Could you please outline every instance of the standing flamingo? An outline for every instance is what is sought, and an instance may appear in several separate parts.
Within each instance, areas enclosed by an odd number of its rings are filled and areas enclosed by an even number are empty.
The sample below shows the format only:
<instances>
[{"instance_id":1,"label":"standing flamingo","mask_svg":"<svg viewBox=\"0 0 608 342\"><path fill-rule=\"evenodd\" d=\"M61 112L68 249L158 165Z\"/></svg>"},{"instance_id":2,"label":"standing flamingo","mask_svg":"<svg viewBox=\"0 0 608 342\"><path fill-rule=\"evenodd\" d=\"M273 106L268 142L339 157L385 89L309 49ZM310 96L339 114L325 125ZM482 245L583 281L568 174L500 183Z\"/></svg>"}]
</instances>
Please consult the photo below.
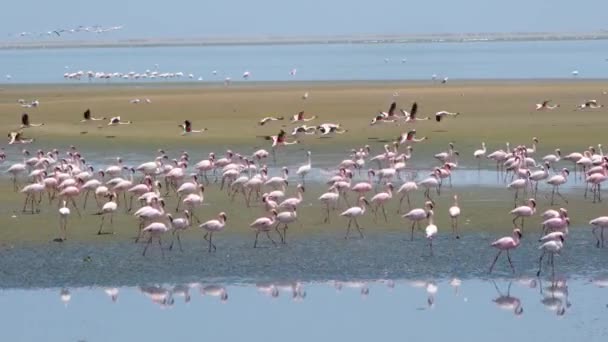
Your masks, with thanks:
<instances>
[{"instance_id":1,"label":"standing flamingo","mask_svg":"<svg viewBox=\"0 0 608 342\"><path fill-rule=\"evenodd\" d=\"M356 218L364 215L366 210L366 205L369 205L369 202L363 197L359 197L359 205L350 208L339 215L345 217L349 218L347 230L345 237L345 240L349 238L350 231L352 222L354 221L361 238L365 238L360 227Z\"/></svg>"},{"instance_id":2,"label":"standing flamingo","mask_svg":"<svg viewBox=\"0 0 608 342\"><path fill-rule=\"evenodd\" d=\"M401 217L408 219L412 222L411 231L410 241L413 241L414 231L416 224L420 230L420 221L427 219L427 210L431 210L435 207L431 201L427 201L425 204L425 208L418 208L410 210L410 211Z\"/></svg>"},{"instance_id":3,"label":"standing flamingo","mask_svg":"<svg viewBox=\"0 0 608 342\"><path fill-rule=\"evenodd\" d=\"M536 276L540 276L542 268L542 260L546 253L550 253L550 262L552 267L552 271L553 277L555 276L554 259L554 255L559 253L563 247L564 241L564 234L561 232L555 232L541 237L539 241L543 243L539 248L542 252L539 261L539 269Z\"/></svg>"},{"instance_id":4,"label":"standing flamingo","mask_svg":"<svg viewBox=\"0 0 608 342\"><path fill-rule=\"evenodd\" d=\"M257 248L258 237L261 232L264 232L269 240L276 246L276 242L271 238L269 233L273 226L276 222L277 212L276 210L272 210L272 217L260 217L250 224L250 227L256 231L256 234L253 248Z\"/></svg>"},{"instance_id":5,"label":"standing flamingo","mask_svg":"<svg viewBox=\"0 0 608 342\"><path fill-rule=\"evenodd\" d=\"M142 256L145 256L147 250L155 237L157 239L163 258L164 258L164 250L162 244L162 235L163 235L170 230L170 223L168 227L164 222L153 222L144 228L142 232L149 234L149 238L143 251Z\"/></svg>"},{"instance_id":6,"label":"standing flamingo","mask_svg":"<svg viewBox=\"0 0 608 342\"><path fill-rule=\"evenodd\" d=\"M180 235L181 233L191 227L190 215L188 210L184 210L184 217L175 218L170 214L166 215L170 222L172 227L172 240L168 250L172 250L174 243L175 239L177 239L180 250L183 252Z\"/></svg>"},{"instance_id":7,"label":"standing flamingo","mask_svg":"<svg viewBox=\"0 0 608 342\"><path fill-rule=\"evenodd\" d=\"M323 202L325 204L326 208L326 216L323 222L325 223L329 223L330 219L330 207L335 210L337 206L339 195L338 190L334 187L333 186L329 189L330 190L319 197L319 201Z\"/></svg>"},{"instance_id":8,"label":"standing flamingo","mask_svg":"<svg viewBox=\"0 0 608 342\"><path fill-rule=\"evenodd\" d=\"M593 226L592 232L597 241L596 246L598 248L602 247L603 249L604 243L604 229L608 227L608 216L602 216L594 219L589 222L589 224ZM598 237L596 233L598 228L599 230L600 228L600 236Z\"/></svg>"},{"instance_id":9,"label":"standing flamingo","mask_svg":"<svg viewBox=\"0 0 608 342\"><path fill-rule=\"evenodd\" d=\"M552 176L552 177L547 180L547 184L552 185L553 187L551 198L551 205L554 205L554 197L556 193L557 193L560 198L566 203L568 203L568 201L563 197L559 191L559 187L567 182L567 178L569 174L569 173L568 169L564 168L561 172L560 174Z\"/></svg>"},{"instance_id":10,"label":"standing flamingo","mask_svg":"<svg viewBox=\"0 0 608 342\"><path fill-rule=\"evenodd\" d=\"M520 206L510 211L510 214L514 215L513 223L517 228L516 221L519 218L521 218L521 225L520 227L523 231L524 225L524 221L525 217L529 217L533 216L536 212L536 200L532 198L528 200L526 205Z\"/></svg>"},{"instance_id":11,"label":"standing flamingo","mask_svg":"<svg viewBox=\"0 0 608 342\"><path fill-rule=\"evenodd\" d=\"M485 142L482 142L482 148L475 151L474 152L473 156L478 160L478 169L482 168L481 167L481 158L485 156L487 151L486 148Z\"/></svg>"},{"instance_id":12,"label":"standing flamingo","mask_svg":"<svg viewBox=\"0 0 608 342\"><path fill-rule=\"evenodd\" d=\"M110 215L110 224L113 228L113 217L118 207L116 201L117 197L115 193L110 193L108 196L108 202L105 203L98 214L102 216L100 227L97 233L98 235L107 234L113 234L113 231L108 233L102 232L106 215Z\"/></svg>"},{"instance_id":13,"label":"standing flamingo","mask_svg":"<svg viewBox=\"0 0 608 342\"><path fill-rule=\"evenodd\" d=\"M453 199L454 199L453 205L449 208L448 212L451 219L451 223L454 236L455 235L456 239L460 239L460 237L458 231L458 219L461 213L460 206L459 208L458 201L458 195L454 195Z\"/></svg>"},{"instance_id":14,"label":"standing flamingo","mask_svg":"<svg viewBox=\"0 0 608 342\"><path fill-rule=\"evenodd\" d=\"M311 171L311 153L309 150L307 153L308 157L308 161L307 164L300 166L297 171L296 174L300 176L304 185L306 184L305 182L305 178L307 174Z\"/></svg>"},{"instance_id":15,"label":"standing flamingo","mask_svg":"<svg viewBox=\"0 0 608 342\"><path fill-rule=\"evenodd\" d=\"M215 245L212 240L213 233L222 231L225 229L225 225L227 220L227 215L223 212L218 214L218 219L206 221L198 226L206 231L204 238L209 243L208 252L212 252L211 251L213 247L214 252L217 249Z\"/></svg>"},{"instance_id":16,"label":"standing flamingo","mask_svg":"<svg viewBox=\"0 0 608 342\"><path fill-rule=\"evenodd\" d=\"M197 221L200 225L200 219L198 218L194 212L194 208L202 206L204 199L203 192L204 194L204 187L203 185L199 185L199 192L197 193L193 193L189 194L183 199L183 203L189 210L191 214Z\"/></svg>"},{"instance_id":17,"label":"standing flamingo","mask_svg":"<svg viewBox=\"0 0 608 342\"><path fill-rule=\"evenodd\" d=\"M434 213L432 209L429 209L427 212L428 225L425 229L425 233L426 237L429 242L430 254L433 255L433 240L437 234L438 233L438 229L436 225L435 225L433 221L433 217Z\"/></svg>"},{"instance_id":18,"label":"standing flamingo","mask_svg":"<svg viewBox=\"0 0 608 342\"><path fill-rule=\"evenodd\" d=\"M389 222L388 221L385 208L385 203L389 201L393 197L392 192L394 188L391 182L386 184L387 190L384 192L379 193L372 197L370 201L372 205L374 205L373 212L374 210L374 220L378 219L377 218L377 213L380 206L385 219L385 222Z\"/></svg>"},{"instance_id":19,"label":"standing flamingo","mask_svg":"<svg viewBox=\"0 0 608 342\"><path fill-rule=\"evenodd\" d=\"M402 203L405 197L407 197L408 208L411 209L411 205L409 192L417 191L418 187L416 183L412 181L408 181L401 185L401 186L397 191L398 194L401 194L398 208L397 213L401 213Z\"/></svg>"},{"instance_id":20,"label":"standing flamingo","mask_svg":"<svg viewBox=\"0 0 608 342\"><path fill-rule=\"evenodd\" d=\"M510 256L510 250L516 248L520 245L520 241L522 234L520 230L516 228L513 231L513 236L509 236L501 238L493 242L490 246L497 248L499 251L490 267L489 273L491 273L500 255L504 251L506 251L509 264L514 274L515 273L515 269L512 263Z\"/></svg>"},{"instance_id":21,"label":"standing flamingo","mask_svg":"<svg viewBox=\"0 0 608 342\"><path fill-rule=\"evenodd\" d=\"M64 199L62 207L59 210L59 219L61 235L59 239L56 241L63 241L67 240L67 223L68 217L70 214L70 210L67 206L67 203Z\"/></svg>"}]
</instances>

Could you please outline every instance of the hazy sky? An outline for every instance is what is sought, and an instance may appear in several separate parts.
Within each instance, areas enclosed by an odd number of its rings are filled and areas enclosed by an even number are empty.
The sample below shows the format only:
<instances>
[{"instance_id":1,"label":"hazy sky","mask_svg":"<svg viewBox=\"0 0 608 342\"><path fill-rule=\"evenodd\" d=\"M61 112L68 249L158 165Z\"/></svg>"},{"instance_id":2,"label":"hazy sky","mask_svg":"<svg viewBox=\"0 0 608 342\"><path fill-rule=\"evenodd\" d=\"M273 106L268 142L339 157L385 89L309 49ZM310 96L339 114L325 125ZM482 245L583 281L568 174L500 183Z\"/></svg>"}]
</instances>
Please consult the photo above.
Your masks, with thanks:
<instances>
[{"instance_id":1,"label":"hazy sky","mask_svg":"<svg viewBox=\"0 0 608 342\"><path fill-rule=\"evenodd\" d=\"M200 0L104 0L100 1L66 0L45 1L35 0L8 0L3 2L0 17L0 31L6 39L12 34L24 31L38 32L81 25L125 25L124 30L103 36L107 38L155 37L241 36L252 35L285 35L390 34L461 32L566 31L589 31L607 28L608 0L425 0L421 1L387 0L362 1L350 0L220 0L216 1ZM84 35L93 38L94 34Z\"/></svg>"}]
</instances>

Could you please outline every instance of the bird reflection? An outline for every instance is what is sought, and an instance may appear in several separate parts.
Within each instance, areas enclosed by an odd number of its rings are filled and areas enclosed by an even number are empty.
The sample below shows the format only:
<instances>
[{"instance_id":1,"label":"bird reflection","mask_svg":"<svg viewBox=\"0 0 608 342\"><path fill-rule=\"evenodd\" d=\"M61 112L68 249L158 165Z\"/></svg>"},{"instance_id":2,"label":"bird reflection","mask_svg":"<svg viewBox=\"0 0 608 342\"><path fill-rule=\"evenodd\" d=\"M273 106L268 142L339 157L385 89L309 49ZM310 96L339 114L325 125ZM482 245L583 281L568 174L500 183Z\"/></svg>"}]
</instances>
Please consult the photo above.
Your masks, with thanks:
<instances>
[{"instance_id":1,"label":"bird reflection","mask_svg":"<svg viewBox=\"0 0 608 342\"><path fill-rule=\"evenodd\" d=\"M599 278L597 279L591 279L590 282L596 286L600 288L608 288L608 278Z\"/></svg>"},{"instance_id":2,"label":"bird reflection","mask_svg":"<svg viewBox=\"0 0 608 342\"><path fill-rule=\"evenodd\" d=\"M362 297L367 297L369 294L369 288L366 282L358 281L348 281L344 282L338 281L334 281L334 287L335 287L337 291L341 291L344 287L349 288L360 289L360 293Z\"/></svg>"},{"instance_id":3,"label":"bird reflection","mask_svg":"<svg viewBox=\"0 0 608 342\"><path fill-rule=\"evenodd\" d=\"M303 286L300 282L278 282L273 285L279 290L287 293L291 295L292 299L295 301L299 301L303 300L306 296L306 292Z\"/></svg>"},{"instance_id":4,"label":"bird reflection","mask_svg":"<svg viewBox=\"0 0 608 342\"><path fill-rule=\"evenodd\" d=\"M506 295L501 292L497 285L495 281L492 281L497 292L498 292L499 296L492 300L500 309L511 311L517 316L523 315L523 307L519 298L511 296L510 293L512 282L509 282Z\"/></svg>"},{"instance_id":5,"label":"bird reflection","mask_svg":"<svg viewBox=\"0 0 608 342\"><path fill-rule=\"evenodd\" d=\"M409 282L409 285L415 288L424 288L426 292L427 296L427 304L429 309L434 308L435 302L435 296L439 289L437 285L434 281L427 281L415 280Z\"/></svg>"},{"instance_id":6,"label":"bird reflection","mask_svg":"<svg viewBox=\"0 0 608 342\"><path fill-rule=\"evenodd\" d=\"M174 299L172 295L171 291L160 286L139 286L140 293L141 292L150 298L152 302L164 308L167 307L171 307L174 303Z\"/></svg>"},{"instance_id":7,"label":"bird reflection","mask_svg":"<svg viewBox=\"0 0 608 342\"><path fill-rule=\"evenodd\" d=\"M220 298L220 301L224 303L228 300L228 295L227 291L224 286L214 285L209 285L204 287L203 286L200 291L202 295L211 296Z\"/></svg>"},{"instance_id":8,"label":"bird reflection","mask_svg":"<svg viewBox=\"0 0 608 342\"><path fill-rule=\"evenodd\" d=\"M71 299L71 294L69 290L70 289L64 288L60 290L60 300L65 304L63 305L67 306Z\"/></svg>"},{"instance_id":9,"label":"bird reflection","mask_svg":"<svg viewBox=\"0 0 608 342\"><path fill-rule=\"evenodd\" d=\"M568 299L568 286L566 280L556 280L551 282L549 286L543 288L542 281L540 285L540 292L542 296L541 303L550 311L554 312L556 315L561 316L565 315L566 311L571 305Z\"/></svg>"},{"instance_id":10,"label":"bird reflection","mask_svg":"<svg viewBox=\"0 0 608 342\"><path fill-rule=\"evenodd\" d=\"M190 289L189 285L179 284L181 285L176 285L172 288L171 292L174 297L183 297L185 303L189 303L191 299L191 297L189 291Z\"/></svg>"},{"instance_id":11,"label":"bird reflection","mask_svg":"<svg viewBox=\"0 0 608 342\"><path fill-rule=\"evenodd\" d=\"M277 287L274 284L270 283L258 283L260 284L256 284L256 287L259 293L260 293L273 298L277 298L279 295L279 291Z\"/></svg>"},{"instance_id":12,"label":"bird reflection","mask_svg":"<svg viewBox=\"0 0 608 342\"><path fill-rule=\"evenodd\" d=\"M106 294L107 295L111 298L112 302L116 302L118 300L119 290L118 288L105 288L104 291Z\"/></svg>"},{"instance_id":13,"label":"bird reflection","mask_svg":"<svg viewBox=\"0 0 608 342\"><path fill-rule=\"evenodd\" d=\"M454 292L457 297L459 293L459 289L462 284L462 281L458 278L454 278L450 281L449 285L454 288Z\"/></svg>"}]
</instances>

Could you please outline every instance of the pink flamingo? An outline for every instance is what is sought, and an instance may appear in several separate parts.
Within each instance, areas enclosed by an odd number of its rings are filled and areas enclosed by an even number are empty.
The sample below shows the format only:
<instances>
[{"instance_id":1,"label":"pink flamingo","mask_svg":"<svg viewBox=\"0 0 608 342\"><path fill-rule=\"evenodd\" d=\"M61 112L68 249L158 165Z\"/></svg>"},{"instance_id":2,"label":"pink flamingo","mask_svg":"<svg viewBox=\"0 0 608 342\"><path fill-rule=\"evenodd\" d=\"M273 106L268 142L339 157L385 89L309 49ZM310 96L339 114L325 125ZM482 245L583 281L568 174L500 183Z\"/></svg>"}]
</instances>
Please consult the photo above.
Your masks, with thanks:
<instances>
[{"instance_id":1,"label":"pink flamingo","mask_svg":"<svg viewBox=\"0 0 608 342\"><path fill-rule=\"evenodd\" d=\"M143 251L142 256L145 256L147 250L151 243L154 238L157 238L158 242L163 257L164 259L164 251L162 245L162 235L163 235L170 230L170 223L168 227L165 223L159 222L153 222L147 226L143 229L143 233L149 233L149 238Z\"/></svg>"},{"instance_id":2,"label":"pink flamingo","mask_svg":"<svg viewBox=\"0 0 608 342\"><path fill-rule=\"evenodd\" d=\"M260 217L250 224L250 227L256 231L255 241L253 248L257 248L258 237L261 232L264 232L269 240L276 246L276 242L272 239L269 233L273 226L276 222L277 212L276 210L272 210L271 217Z\"/></svg>"},{"instance_id":3,"label":"pink flamingo","mask_svg":"<svg viewBox=\"0 0 608 342\"><path fill-rule=\"evenodd\" d=\"M585 181L588 185L590 184L594 195L593 199L593 203L597 202L595 201L601 202L601 183L605 182L608 178L608 164L603 164L605 165L600 166L602 172L592 173L586 177ZM588 186L586 185L584 197L586 198L587 194Z\"/></svg>"},{"instance_id":4,"label":"pink flamingo","mask_svg":"<svg viewBox=\"0 0 608 342\"><path fill-rule=\"evenodd\" d=\"M410 210L411 208L410 196L409 193L418 190L418 187L416 183L412 181L408 181L401 185L401 186L397 191L398 194L401 194L398 208L397 213L401 213L402 203L405 197L407 197L408 207Z\"/></svg>"},{"instance_id":5,"label":"pink flamingo","mask_svg":"<svg viewBox=\"0 0 608 342\"><path fill-rule=\"evenodd\" d=\"M170 214L166 215L170 222L172 227L172 240L168 250L172 250L174 243L175 239L177 239L180 251L183 251L180 235L181 233L191 227L190 215L188 210L184 210L184 217L175 218Z\"/></svg>"},{"instance_id":6,"label":"pink flamingo","mask_svg":"<svg viewBox=\"0 0 608 342\"><path fill-rule=\"evenodd\" d=\"M132 209L132 205L134 197L139 197L144 194L149 192L153 189L152 184L153 184L152 179L148 176L147 175L145 179L144 177L144 183L135 185L129 188L128 188L126 192L130 193L130 195L129 205L127 210L129 213Z\"/></svg>"},{"instance_id":7,"label":"pink flamingo","mask_svg":"<svg viewBox=\"0 0 608 342\"><path fill-rule=\"evenodd\" d=\"M513 236L509 236L501 238L493 242L490 246L497 248L499 251L490 267L489 273L491 273L500 255L504 251L506 251L507 256L509 264L514 274L515 273L515 269L512 263L510 256L510 250L516 248L520 245L520 241L522 234L520 230L516 228L513 231Z\"/></svg>"},{"instance_id":8,"label":"pink flamingo","mask_svg":"<svg viewBox=\"0 0 608 342\"><path fill-rule=\"evenodd\" d=\"M568 169L564 168L561 172L560 174L552 176L548 181L547 179L547 184L552 185L553 187L551 199L551 205L554 205L554 195L557 193L560 198L566 203L568 203L568 201L563 197L559 191L559 187L567 182L567 178L569 174L569 173Z\"/></svg>"},{"instance_id":9,"label":"pink flamingo","mask_svg":"<svg viewBox=\"0 0 608 342\"><path fill-rule=\"evenodd\" d=\"M26 207L29 200L31 204L31 213L34 214L34 212L39 213L40 211L39 205L40 201L36 200L36 195L42 196L42 191L43 193L45 189L45 185L42 181L42 177L41 179L40 176L38 182L30 184L24 187L20 192L26 194L26 198L24 204L22 212L26 213ZM39 206L35 209L36 202Z\"/></svg>"},{"instance_id":10,"label":"pink flamingo","mask_svg":"<svg viewBox=\"0 0 608 342\"><path fill-rule=\"evenodd\" d=\"M516 227L516 220L521 217L521 224L520 228L523 230L525 217L529 217L533 216L536 212L536 203L535 199L532 198L528 200L526 205L520 206L510 211L510 214L514 215L513 222L513 223Z\"/></svg>"},{"instance_id":11,"label":"pink flamingo","mask_svg":"<svg viewBox=\"0 0 608 342\"><path fill-rule=\"evenodd\" d=\"M347 217L349 220L346 234L344 239L348 239L350 232L352 222L354 221L361 238L364 238L363 234L356 218L364 215L366 211L366 205L369 205L369 202L363 197L359 197L359 205L350 208L340 214L340 216Z\"/></svg>"},{"instance_id":12,"label":"pink flamingo","mask_svg":"<svg viewBox=\"0 0 608 342\"><path fill-rule=\"evenodd\" d=\"M214 252L217 248L212 242L213 233L219 232L224 230L227 219L227 215L223 212L219 213L219 214L217 219L207 221L200 225L199 227L207 231L205 232L204 238L209 244L209 253L213 247Z\"/></svg>"},{"instance_id":13,"label":"pink flamingo","mask_svg":"<svg viewBox=\"0 0 608 342\"><path fill-rule=\"evenodd\" d=\"M455 234L456 239L459 239L460 237L458 233L458 219L461 213L460 206L459 208L458 201L458 195L454 195L453 197L454 201L452 206L449 208L448 212L451 219L451 223L453 232L453 234Z\"/></svg>"},{"instance_id":14,"label":"pink flamingo","mask_svg":"<svg viewBox=\"0 0 608 342\"><path fill-rule=\"evenodd\" d=\"M389 201L393 196L392 192L394 189L392 183L387 183L386 187L387 187L386 191L379 193L372 197L370 201L374 207L373 212L374 210L374 220L378 219L377 218L377 213L380 206L385 219L385 222L389 222L388 221L385 208L385 203Z\"/></svg>"},{"instance_id":15,"label":"pink flamingo","mask_svg":"<svg viewBox=\"0 0 608 342\"><path fill-rule=\"evenodd\" d=\"M298 192L297 193L297 197L293 197L285 199L284 201L279 204L279 208L282 209L294 210L298 207L297 206L301 204L303 200L303 193L305 192L305 188L302 184L298 184L297 188Z\"/></svg>"},{"instance_id":16,"label":"pink flamingo","mask_svg":"<svg viewBox=\"0 0 608 342\"><path fill-rule=\"evenodd\" d=\"M550 253L550 264L551 262L553 276L555 275L554 260L554 255L559 253L563 247L565 239L564 238L564 234L561 232L555 232L541 237L539 241L543 243L541 245L539 248L542 252L539 261L539 269L537 273L537 277L540 276L542 268L542 261L546 253Z\"/></svg>"},{"instance_id":17,"label":"pink flamingo","mask_svg":"<svg viewBox=\"0 0 608 342\"><path fill-rule=\"evenodd\" d=\"M116 202L117 197L115 193L108 194L108 202L105 203L98 214L102 216L100 227L97 234L99 235L106 234L113 234L113 231L108 233L103 233L102 231L104 224L106 215L110 215L110 224L113 228L113 218L114 214L117 210L118 206Z\"/></svg>"},{"instance_id":18,"label":"pink flamingo","mask_svg":"<svg viewBox=\"0 0 608 342\"><path fill-rule=\"evenodd\" d=\"M373 177L375 177L375 173L374 170L369 170L368 173L368 181L366 182L360 182L352 186L350 190L357 193L359 196L363 196L369 192L373 189L372 182Z\"/></svg>"},{"instance_id":19,"label":"pink flamingo","mask_svg":"<svg viewBox=\"0 0 608 342\"><path fill-rule=\"evenodd\" d=\"M79 210L75 201L75 198L79 196L81 191L81 186L85 183L80 179L78 179L76 185L65 187L59 194L59 196L62 201L65 200L69 203L72 203L73 207L76 211L79 217L81 217L80 211Z\"/></svg>"},{"instance_id":20,"label":"pink flamingo","mask_svg":"<svg viewBox=\"0 0 608 342\"><path fill-rule=\"evenodd\" d=\"M215 170L215 154L211 153L210 153L208 159L200 161L195 165L195 169L203 176L207 185L209 184L209 180L207 176L207 172Z\"/></svg>"},{"instance_id":21,"label":"pink flamingo","mask_svg":"<svg viewBox=\"0 0 608 342\"><path fill-rule=\"evenodd\" d=\"M329 191L323 194L319 197L319 201L320 201L325 204L326 210L326 216L324 220L324 223L329 223L330 219L330 207L333 207L334 211L336 209L339 198L339 194L337 189L336 188L332 186L329 190Z\"/></svg>"},{"instance_id":22,"label":"pink flamingo","mask_svg":"<svg viewBox=\"0 0 608 342\"><path fill-rule=\"evenodd\" d=\"M204 187L203 185L199 185L199 192L197 193L193 193L186 196L183 200L183 204L188 207L189 211L191 214L197 221L200 225L200 219L196 216L194 212L194 208L202 206L204 199L203 192L204 194Z\"/></svg>"},{"instance_id":23,"label":"pink flamingo","mask_svg":"<svg viewBox=\"0 0 608 342\"><path fill-rule=\"evenodd\" d=\"M425 204L425 208L418 208L410 210L411 211L401 216L407 219L412 222L411 230L411 234L410 241L413 241L414 230L416 225L418 226L418 229L420 229L420 221L427 219L427 210L431 210L435 207L431 201L427 201Z\"/></svg>"},{"instance_id":24,"label":"pink flamingo","mask_svg":"<svg viewBox=\"0 0 608 342\"><path fill-rule=\"evenodd\" d=\"M198 177L195 175L192 176L192 181L190 182L186 182L182 183L176 191L176 192L178 196L175 212L178 212L180 207L181 202L184 196L185 196L192 193L196 193L198 190Z\"/></svg>"},{"instance_id":25,"label":"pink flamingo","mask_svg":"<svg viewBox=\"0 0 608 342\"><path fill-rule=\"evenodd\" d=\"M589 222L589 224L593 226L592 232L597 241L596 247L599 248L604 246L604 229L608 227L608 216L602 216L594 219ZM600 233L600 237L598 237L596 233L597 229L601 229Z\"/></svg>"}]
</instances>

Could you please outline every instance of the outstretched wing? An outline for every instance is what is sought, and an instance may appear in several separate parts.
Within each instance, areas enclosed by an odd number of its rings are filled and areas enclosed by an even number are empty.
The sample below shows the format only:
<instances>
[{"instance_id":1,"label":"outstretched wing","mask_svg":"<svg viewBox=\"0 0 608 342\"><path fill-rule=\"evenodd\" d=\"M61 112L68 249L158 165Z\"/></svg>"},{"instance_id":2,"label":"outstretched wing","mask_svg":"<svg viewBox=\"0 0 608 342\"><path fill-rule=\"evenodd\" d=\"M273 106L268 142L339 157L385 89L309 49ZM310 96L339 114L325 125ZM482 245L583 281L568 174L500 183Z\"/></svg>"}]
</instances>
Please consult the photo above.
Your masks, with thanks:
<instances>
[{"instance_id":1,"label":"outstretched wing","mask_svg":"<svg viewBox=\"0 0 608 342\"><path fill-rule=\"evenodd\" d=\"M90 109L87 109L83 114L85 120L89 120L91 117L91 113Z\"/></svg>"},{"instance_id":2,"label":"outstretched wing","mask_svg":"<svg viewBox=\"0 0 608 342\"><path fill-rule=\"evenodd\" d=\"M549 104L550 100L546 100L544 101L543 101L541 106L544 107L545 107Z\"/></svg>"},{"instance_id":3,"label":"outstretched wing","mask_svg":"<svg viewBox=\"0 0 608 342\"><path fill-rule=\"evenodd\" d=\"M23 126L29 126L29 115L27 113L23 113L21 119L21 123L22 121Z\"/></svg>"},{"instance_id":4,"label":"outstretched wing","mask_svg":"<svg viewBox=\"0 0 608 342\"><path fill-rule=\"evenodd\" d=\"M184 123L184 128L186 132L190 132L191 130L191 122L189 120L185 120Z\"/></svg>"},{"instance_id":5,"label":"outstretched wing","mask_svg":"<svg viewBox=\"0 0 608 342\"><path fill-rule=\"evenodd\" d=\"M390 106L388 113L389 116L393 116L397 105L396 102L392 102L392 104Z\"/></svg>"},{"instance_id":6,"label":"outstretched wing","mask_svg":"<svg viewBox=\"0 0 608 342\"><path fill-rule=\"evenodd\" d=\"M436 114L435 117L437 122L440 122L442 118L442 115L440 115Z\"/></svg>"},{"instance_id":7,"label":"outstretched wing","mask_svg":"<svg viewBox=\"0 0 608 342\"><path fill-rule=\"evenodd\" d=\"M414 102L411 108L410 115L411 118L414 119L415 119L418 108L418 106L417 102Z\"/></svg>"}]
</instances>

